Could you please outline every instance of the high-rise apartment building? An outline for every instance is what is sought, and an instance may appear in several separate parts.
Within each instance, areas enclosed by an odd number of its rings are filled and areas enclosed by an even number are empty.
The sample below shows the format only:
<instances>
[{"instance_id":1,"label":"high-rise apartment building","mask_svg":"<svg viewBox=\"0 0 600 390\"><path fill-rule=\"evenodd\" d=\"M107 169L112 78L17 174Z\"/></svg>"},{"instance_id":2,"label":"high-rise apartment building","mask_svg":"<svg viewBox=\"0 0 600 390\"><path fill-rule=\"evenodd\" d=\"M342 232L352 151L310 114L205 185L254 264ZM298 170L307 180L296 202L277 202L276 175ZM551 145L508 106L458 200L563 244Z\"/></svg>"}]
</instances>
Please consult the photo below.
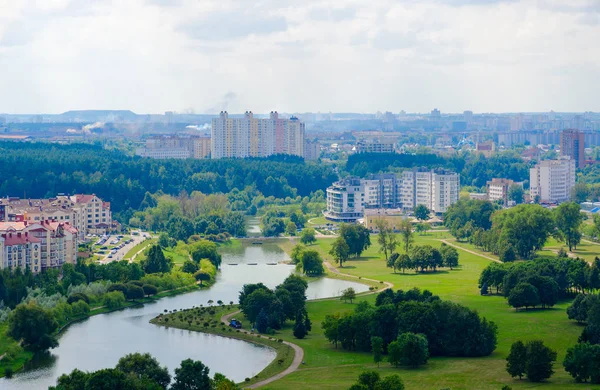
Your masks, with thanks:
<instances>
[{"instance_id":1,"label":"high-rise apartment building","mask_svg":"<svg viewBox=\"0 0 600 390\"><path fill-rule=\"evenodd\" d=\"M566 129L561 132L560 137L560 150L561 156L567 156L574 160L576 168L583 168L585 164L585 153L584 148L585 140L585 136L583 132L573 129Z\"/></svg>"},{"instance_id":2,"label":"high-rise apartment building","mask_svg":"<svg viewBox=\"0 0 600 390\"><path fill-rule=\"evenodd\" d=\"M247 111L243 118L230 118L227 112L223 110L218 118L212 120L212 131L211 158L227 158L264 157L276 154L288 154L304 157L305 137L305 124L295 117L288 119L280 118L278 112L271 112L269 118L255 118L252 112Z\"/></svg>"},{"instance_id":3,"label":"high-rise apartment building","mask_svg":"<svg viewBox=\"0 0 600 390\"><path fill-rule=\"evenodd\" d=\"M421 168L405 171L402 176L402 183L400 197L403 209L412 210L418 205L424 205L430 210L436 213L442 213L446 211L449 206L457 202L459 198L460 184L460 175L454 172L441 169L432 170Z\"/></svg>"},{"instance_id":4,"label":"high-rise apartment building","mask_svg":"<svg viewBox=\"0 0 600 390\"><path fill-rule=\"evenodd\" d=\"M554 203L558 203L569 200L571 191L575 184L576 174L575 161L569 157L561 157L560 159L554 160L545 160L538 163L535 167L530 169L530 194L532 198L539 197L540 202Z\"/></svg>"}]
</instances>

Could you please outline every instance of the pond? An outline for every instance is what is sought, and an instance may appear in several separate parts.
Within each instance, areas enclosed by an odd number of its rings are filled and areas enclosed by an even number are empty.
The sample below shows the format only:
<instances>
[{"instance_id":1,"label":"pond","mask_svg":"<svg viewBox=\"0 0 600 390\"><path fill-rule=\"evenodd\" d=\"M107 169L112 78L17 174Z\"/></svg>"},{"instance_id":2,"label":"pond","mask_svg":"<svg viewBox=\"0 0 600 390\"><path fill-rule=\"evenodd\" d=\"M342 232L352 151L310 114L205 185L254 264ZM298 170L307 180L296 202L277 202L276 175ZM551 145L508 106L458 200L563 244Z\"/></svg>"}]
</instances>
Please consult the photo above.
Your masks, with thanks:
<instances>
[{"instance_id":1,"label":"pond","mask_svg":"<svg viewBox=\"0 0 600 390\"><path fill-rule=\"evenodd\" d=\"M256 375L275 358L275 352L268 348L244 341L213 335L153 325L148 321L165 310L182 309L206 304L210 300L237 303L238 294L243 284L261 282L272 288L283 281L294 270L294 266L280 263L289 259L286 253L274 244L253 245L248 242L237 248L223 250L223 265L216 284L209 289L161 299L157 302L106 314L94 316L84 321L70 326L59 339L59 347L50 351L47 356L36 361L27 369L14 375L13 379L0 379L0 389L7 390L44 389L56 383L57 377L76 368L86 372L115 366L120 357L133 352L148 352L158 359L161 364L167 366L172 374L181 361L188 358L200 360L210 368L211 375L220 372L237 382ZM308 300L340 295L340 291L350 286L359 292L368 290L368 286L357 283L325 278L321 278L311 282L307 291ZM231 356L244 357L232 360Z\"/></svg>"}]
</instances>

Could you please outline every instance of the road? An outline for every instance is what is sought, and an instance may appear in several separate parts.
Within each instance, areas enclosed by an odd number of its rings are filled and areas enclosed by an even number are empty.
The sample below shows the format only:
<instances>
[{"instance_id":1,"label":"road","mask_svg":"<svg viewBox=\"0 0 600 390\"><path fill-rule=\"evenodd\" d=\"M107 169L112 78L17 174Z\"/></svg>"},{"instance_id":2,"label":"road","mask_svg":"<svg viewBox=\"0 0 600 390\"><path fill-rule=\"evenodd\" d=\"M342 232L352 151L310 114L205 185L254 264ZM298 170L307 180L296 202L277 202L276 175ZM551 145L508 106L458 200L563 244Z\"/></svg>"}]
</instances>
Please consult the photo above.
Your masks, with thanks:
<instances>
[{"instance_id":1,"label":"road","mask_svg":"<svg viewBox=\"0 0 600 390\"><path fill-rule=\"evenodd\" d=\"M147 236L149 236L149 233L140 232L139 235L131 235L132 242L126 245L122 248L118 249L116 253L112 255L112 259L107 257L112 254L107 250L105 256L104 254L100 261L103 265L112 261L117 261L122 260L128 251L143 241L144 241ZM107 240L105 245L117 238L117 235L111 235Z\"/></svg>"}]
</instances>

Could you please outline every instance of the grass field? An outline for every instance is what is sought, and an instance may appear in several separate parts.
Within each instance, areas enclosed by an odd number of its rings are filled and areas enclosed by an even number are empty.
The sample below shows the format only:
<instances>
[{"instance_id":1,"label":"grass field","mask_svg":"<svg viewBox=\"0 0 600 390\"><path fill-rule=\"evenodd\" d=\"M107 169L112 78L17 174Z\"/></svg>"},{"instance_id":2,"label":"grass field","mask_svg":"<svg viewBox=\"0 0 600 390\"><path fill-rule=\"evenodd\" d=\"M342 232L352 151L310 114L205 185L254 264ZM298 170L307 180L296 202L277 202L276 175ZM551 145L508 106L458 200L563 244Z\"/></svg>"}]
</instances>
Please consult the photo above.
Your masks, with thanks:
<instances>
[{"instance_id":1,"label":"grass field","mask_svg":"<svg viewBox=\"0 0 600 390\"><path fill-rule=\"evenodd\" d=\"M157 240L155 239L150 239L141 242L135 246L131 249L125 254L124 259L131 259L135 254L141 250L142 250L151 245L155 244Z\"/></svg>"},{"instance_id":2,"label":"grass field","mask_svg":"<svg viewBox=\"0 0 600 390\"><path fill-rule=\"evenodd\" d=\"M295 343L304 348L306 363L297 371L266 387L270 389L310 388L319 389L341 389L349 387L364 369L376 369L384 376L395 372L402 377L408 389L422 388L427 389L449 388L454 389L499 389L506 383L514 389L540 387L557 388L590 388L583 384L578 384L561 368L566 349L576 343L582 327L567 319L565 310L570 302L562 302L549 310L534 310L518 312L508 306L504 298L500 296L480 296L477 283L481 271L489 264L490 260L459 250L461 267L452 271L446 270L436 273L416 274L412 272L394 274L386 266L375 242L360 259L348 261L340 271L346 273L394 283L396 289L417 287L429 290L445 299L460 303L477 310L481 315L495 322L499 329L497 348L491 356L482 358L432 358L426 366L418 369L392 368L388 363L382 363L380 369L372 361L372 356L366 353L352 352L336 349L325 340L319 325L327 313L350 311L360 300L375 301L374 295L359 298L354 304L344 303L338 300L327 300L308 303L307 307L314 329L305 340L296 340L291 333L291 323L276 336ZM506 357L513 342L519 340L541 339L558 352L558 359L554 368L556 372L549 381L538 385L524 380L513 380L505 371ZM441 238L450 238L446 233L441 232L423 236L416 236L417 244L429 244L439 247ZM326 258L331 258L327 253L333 239L320 239L314 247L319 249Z\"/></svg>"}]
</instances>

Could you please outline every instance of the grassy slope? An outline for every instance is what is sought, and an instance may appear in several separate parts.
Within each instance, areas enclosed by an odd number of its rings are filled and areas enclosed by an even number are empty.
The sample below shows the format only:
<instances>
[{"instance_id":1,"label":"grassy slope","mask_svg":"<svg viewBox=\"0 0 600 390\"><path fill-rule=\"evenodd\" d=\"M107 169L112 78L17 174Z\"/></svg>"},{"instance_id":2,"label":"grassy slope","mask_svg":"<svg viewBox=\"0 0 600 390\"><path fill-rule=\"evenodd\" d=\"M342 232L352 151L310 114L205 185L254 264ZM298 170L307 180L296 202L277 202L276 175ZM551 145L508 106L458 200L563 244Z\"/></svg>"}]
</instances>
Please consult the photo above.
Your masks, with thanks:
<instances>
[{"instance_id":1,"label":"grassy slope","mask_svg":"<svg viewBox=\"0 0 600 390\"><path fill-rule=\"evenodd\" d=\"M541 386L526 381L512 380L505 370L505 358L509 351L511 343L517 340L543 339L545 343L558 351L558 360L555 366L556 374L542 387L563 388L586 388L576 382L561 368L566 348L576 343L582 328L567 319L565 312L568 302L562 302L553 309L542 311L516 312L507 305L505 299L499 296L480 297L477 285L480 272L490 261L481 257L461 251L460 256L461 269L420 275L411 272L406 274L394 274L386 267L375 242L362 259L349 261L342 272L393 282L396 288L408 288L417 287L428 289L442 297L465 305L476 310L482 315L496 322L499 328L498 347L491 356L483 358L433 358L426 367L418 369L395 369L383 362L379 369L373 362L370 354L337 350L325 340L320 329L320 323L328 313L351 311L355 304L345 304L337 300L333 300L308 303L309 316L313 322L313 331L306 340L295 340L291 334L291 323L278 337L295 342L305 349L305 365L296 372L270 385L268 389L311 388L320 389L349 387L364 369L378 369L382 375L399 373L409 389L416 388L461 388L498 389L505 383L515 388L528 388ZM448 237L443 233L434 233L426 236L417 236L417 243L440 246L439 238ZM332 239L323 239L318 241L318 246L325 256ZM374 295L358 299L374 302Z\"/></svg>"}]
</instances>

